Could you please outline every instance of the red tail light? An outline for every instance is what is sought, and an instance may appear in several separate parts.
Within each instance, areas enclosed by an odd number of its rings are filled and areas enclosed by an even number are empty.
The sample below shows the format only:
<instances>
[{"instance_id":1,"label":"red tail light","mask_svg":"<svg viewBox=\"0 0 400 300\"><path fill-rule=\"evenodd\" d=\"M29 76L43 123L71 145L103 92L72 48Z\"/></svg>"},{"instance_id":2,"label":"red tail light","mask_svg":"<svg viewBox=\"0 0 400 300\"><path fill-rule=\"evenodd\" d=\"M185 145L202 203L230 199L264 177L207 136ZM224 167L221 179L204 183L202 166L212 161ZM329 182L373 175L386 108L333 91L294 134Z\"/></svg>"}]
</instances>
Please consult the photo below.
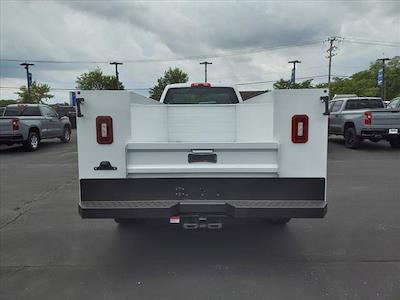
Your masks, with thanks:
<instances>
[{"instance_id":1,"label":"red tail light","mask_svg":"<svg viewBox=\"0 0 400 300\"><path fill-rule=\"evenodd\" d=\"M20 126L19 125L19 120L17 119L12 119L12 128L14 131L19 130Z\"/></svg>"},{"instance_id":2,"label":"red tail light","mask_svg":"<svg viewBox=\"0 0 400 300\"><path fill-rule=\"evenodd\" d=\"M367 125L371 125L372 123L372 113L367 111L367 112L364 113L365 118L364 120L364 124Z\"/></svg>"},{"instance_id":3,"label":"red tail light","mask_svg":"<svg viewBox=\"0 0 400 300\"><path fill-rule=\"evenodd\" d=\"M113 129L112 118L109 116L98 116L96 119L96 128L97 142L100 144L109 144L113 143Z\"/></svg>"},{"instance_id":4,"label":"red tail light","mask_svg":"<svg viewBox=\"0 0 400 300\"><path fill-rule=\"evenodd\" d=\"M306 143L308 140L308 127L309 119L307 115L294 115L292 118L292 142L295 143Z\"/></svg>"},{"instance_id":5,"label":"red tail light","mask_svg":"<svg viewBox=\"0 0 400 300\"><path fill-rule=\"evenodd\" d=\"M192 82L191 87L211 87L211 84L206 82L207 83L193 83Z\"/></svg>"}]
</instances>

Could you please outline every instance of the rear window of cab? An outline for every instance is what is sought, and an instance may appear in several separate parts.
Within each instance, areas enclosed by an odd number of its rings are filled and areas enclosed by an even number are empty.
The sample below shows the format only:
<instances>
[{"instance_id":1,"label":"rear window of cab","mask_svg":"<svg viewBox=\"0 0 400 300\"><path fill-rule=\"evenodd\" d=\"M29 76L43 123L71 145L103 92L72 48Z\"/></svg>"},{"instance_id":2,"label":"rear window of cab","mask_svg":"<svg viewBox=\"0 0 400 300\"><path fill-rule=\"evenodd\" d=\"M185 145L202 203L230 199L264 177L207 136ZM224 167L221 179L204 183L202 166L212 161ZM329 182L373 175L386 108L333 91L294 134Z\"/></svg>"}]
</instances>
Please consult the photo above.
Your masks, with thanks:
<instances>
[{"instance_id":1,"label":"rear window of cab","mask_svg":"<svg viewBox=\"0 0 400 300\"><path fill-rule=\"evenodd\" d=\"M170 104L233 104L240 103L233 88L225 87L188 87L186 88L171 88L168 90L163 103Z\"/></svg>"},{"instance_id":2,"label":"rear window of cab","mask_svg":"<svg viewBox=\"0 0 400 300\"><path fill-rule=\"evenodd\" d=\"M379 99L353 99L347 101L345 109L348 110L367 109L380 108L384 108L384 106L383 102Z\"/></svg>"},{"instance_id":3,"label":"rear window of cab","mask_svg":"<svg viewBox=\"0 0 400 300\"><path fill-rule=\"evenodd\" d=\"M6 107L4 114L4 116L41 116L41 114L40 110L38 106L30 106L21 105L17 106L12 106Z\"/></svg>"}]
</instances>

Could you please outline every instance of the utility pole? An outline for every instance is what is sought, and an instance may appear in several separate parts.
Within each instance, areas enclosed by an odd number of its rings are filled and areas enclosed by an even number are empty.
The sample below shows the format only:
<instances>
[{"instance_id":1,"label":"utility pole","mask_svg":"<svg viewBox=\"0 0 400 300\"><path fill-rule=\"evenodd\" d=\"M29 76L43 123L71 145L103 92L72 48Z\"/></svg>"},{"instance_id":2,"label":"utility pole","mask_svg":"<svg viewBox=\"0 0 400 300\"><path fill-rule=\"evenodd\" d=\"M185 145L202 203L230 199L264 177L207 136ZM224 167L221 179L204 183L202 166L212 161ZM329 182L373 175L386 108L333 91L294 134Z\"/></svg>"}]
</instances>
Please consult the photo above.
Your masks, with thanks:
<instances>
[{"instance_id":1,"label":"utility pole","mask_svg":"<svg viewBox=\"0 0 400 300\"><path fill-rule=\"evenodd\" d=\"M29 67L34 65L33 63L29 63L25 62L20 64L22 66L26 69L27 83L28 96L30 101L32 100L31 97L31 89L32 79L32 75L29 71Z\"/></svg>"},{"instance_id":2,"label":"utility pole","mask_svg":"<svg viewBox=\"0 0 400 300\"><path fill-rule=\"evenodd\" d=\"M293 86L294 88L295 84L295 79L296 65L297 63L301 63L301 61L297 60L293 60L288 62L289 64L293 64L292 72L291 77L291 83Z\"/></svg>"},{"instance_id":3,"label":"utility pole","mask_svg":"<svg viewBox=\"0 0 400 300\"><path fill-rule=\"evenodd\" d=\"M385 75L385 62L391 60L388 58L379 58L381 59L377 59L377 61L380 61L382 65L382 69L378 70L378 85L380 85L380 92L382 100L383 101L385 101L386 96L386 92ZM381 71L381 75L380 73Z\"/></svg>"},{"instance_id":4,"label":"utility pole","mask_svg":"<svg viewBox=\"0 0 400 300\"><path fill-rule=\"evenodd\" d=\"M118 65L123 65L123 63L122 62L118 62L114 61L115 62L110 62L110 65L115 65L115 69L116 85L116 89L119 89L119 78Z\"/></svg>"},{"instance_id":5,"label":"utility pole","mask_svg":"<svg viewBox=\"0 0 400 300\"><path fill-rule=\"evenodd\" d=\"M329 37L328 40L330 44L328 51L327 49L329 62L328 76L328 80L329 100L332 98L330 98L331 90L331 71L332 57L336 55L337 54L333 52L338 48L334 45L334 42L338 40L340 38L336 36L332 36L334 37Z\"/></svg>"},{"instance_id":6,"label":"utility pole","mask_svg":"<svg viewBox=\"0 0 400 300\"><path fill-rule=\"evenodd\" d=\"M204 65L205 67L205 82L207 82L207 66L208 64L212 64L212 62L211 62L203 61L205 62L200 62L200 65Z\"/></svg>"}]
</instances>

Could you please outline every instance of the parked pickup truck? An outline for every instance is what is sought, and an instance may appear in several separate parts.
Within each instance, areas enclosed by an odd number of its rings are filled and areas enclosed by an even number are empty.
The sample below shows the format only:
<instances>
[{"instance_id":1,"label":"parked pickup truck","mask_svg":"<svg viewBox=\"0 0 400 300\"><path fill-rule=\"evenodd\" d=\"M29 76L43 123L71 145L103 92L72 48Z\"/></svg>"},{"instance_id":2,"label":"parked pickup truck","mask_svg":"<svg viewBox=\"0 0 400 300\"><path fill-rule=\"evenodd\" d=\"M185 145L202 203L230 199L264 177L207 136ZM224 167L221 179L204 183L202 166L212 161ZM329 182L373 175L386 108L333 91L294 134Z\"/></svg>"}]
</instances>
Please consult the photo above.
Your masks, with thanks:
<instances>
[{"instance_id":1,"label":"parked pickup truck","mask_svg":"<svg viewBox=\"0 0 400 300\"><path fill-rule=\"evenodd\" d=\"M343 135L346 147L351 148L358 148L364 139L368 139L374 142L377 142L383 139L388 141L393 148L400 148L400 108L392 108L385 109L381 99L372 97L352 97L348 98L341 98L330 102L329 134Z\"/></svg>"},{"instance_id":2,"label":"parked pickup truck","mask_svg":"<svg viewBox=\"0 0 400 300\"><path fill-rule=\"evenodd\" d=\"M324 102L328 90L314 89L279 90L260 95L243 102L238 91L230 85L212 85L208 83L170 84L164 91L159 102L129 91L79 91L77 101L77 132L80 190L79 213L84 218L112 218L122 225L136 219L159 218L182 224L184 228L220 228L223 223L238 219L261 218L277 224L285 224L292 218L323 218L327 210L326 192L327 144L327 107Z\"/></svg>"},{"instance_id":3,"label":"parked pickup truck","mask_svg":"<svg viewBox=\"0 0 400 300\"><path fill-rule=\"evenodd\" d=\"M67 143L70 141L71 135L71 126L68 117L60 117L50 106L39 104L13 104L7 106L3 114L0 118L0 144L12 145L18 143L22 143L28 151L35 151L38 147L42 139L55 138L60 138L62 142Z\"/></svg>"}]
</instances>

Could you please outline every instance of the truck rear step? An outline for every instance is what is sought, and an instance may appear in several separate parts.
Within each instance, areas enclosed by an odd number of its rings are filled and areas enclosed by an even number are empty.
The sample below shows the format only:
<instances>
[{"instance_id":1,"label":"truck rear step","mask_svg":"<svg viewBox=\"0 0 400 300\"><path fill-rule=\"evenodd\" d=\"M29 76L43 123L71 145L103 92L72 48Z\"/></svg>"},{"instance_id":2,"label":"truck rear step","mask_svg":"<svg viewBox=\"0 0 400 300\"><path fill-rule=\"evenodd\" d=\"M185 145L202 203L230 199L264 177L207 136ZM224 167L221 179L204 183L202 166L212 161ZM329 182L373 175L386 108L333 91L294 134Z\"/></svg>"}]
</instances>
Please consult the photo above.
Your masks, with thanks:
<instances>
[{"instance_id":1,"label":"truck rear step","mask_svg":"<svg viewBox=\"0 0 400 300\"><path fill-rule=\"evenodd\" d=\"M167 217L184 214L203 214L216 213L222 215L238 217L323 217L326 211L325 192L325 178L248 178L140 178L118 179L81 179L81 193L80 212L83 218L150 218Z\"/></svg>"},{"instance_id":2,"label":"truck rear step","mask_svg":"<svg viewBox=\"0 0 400 300\"><path fill-rule=\"evenodd\" d=\"M325 201L307 200L239 200L216 201L208 200L194 202L190 201L158 200L152 201L82 201L79 206L80 213L83 218L168 218L171 216L176 216L188 214L205 214L210 213L239 218L266 218L270 217L277 218L300 218L304 217L311 218L322 218L326 213L327 209L327 205Z\"/></svg>"}]
</instances>

